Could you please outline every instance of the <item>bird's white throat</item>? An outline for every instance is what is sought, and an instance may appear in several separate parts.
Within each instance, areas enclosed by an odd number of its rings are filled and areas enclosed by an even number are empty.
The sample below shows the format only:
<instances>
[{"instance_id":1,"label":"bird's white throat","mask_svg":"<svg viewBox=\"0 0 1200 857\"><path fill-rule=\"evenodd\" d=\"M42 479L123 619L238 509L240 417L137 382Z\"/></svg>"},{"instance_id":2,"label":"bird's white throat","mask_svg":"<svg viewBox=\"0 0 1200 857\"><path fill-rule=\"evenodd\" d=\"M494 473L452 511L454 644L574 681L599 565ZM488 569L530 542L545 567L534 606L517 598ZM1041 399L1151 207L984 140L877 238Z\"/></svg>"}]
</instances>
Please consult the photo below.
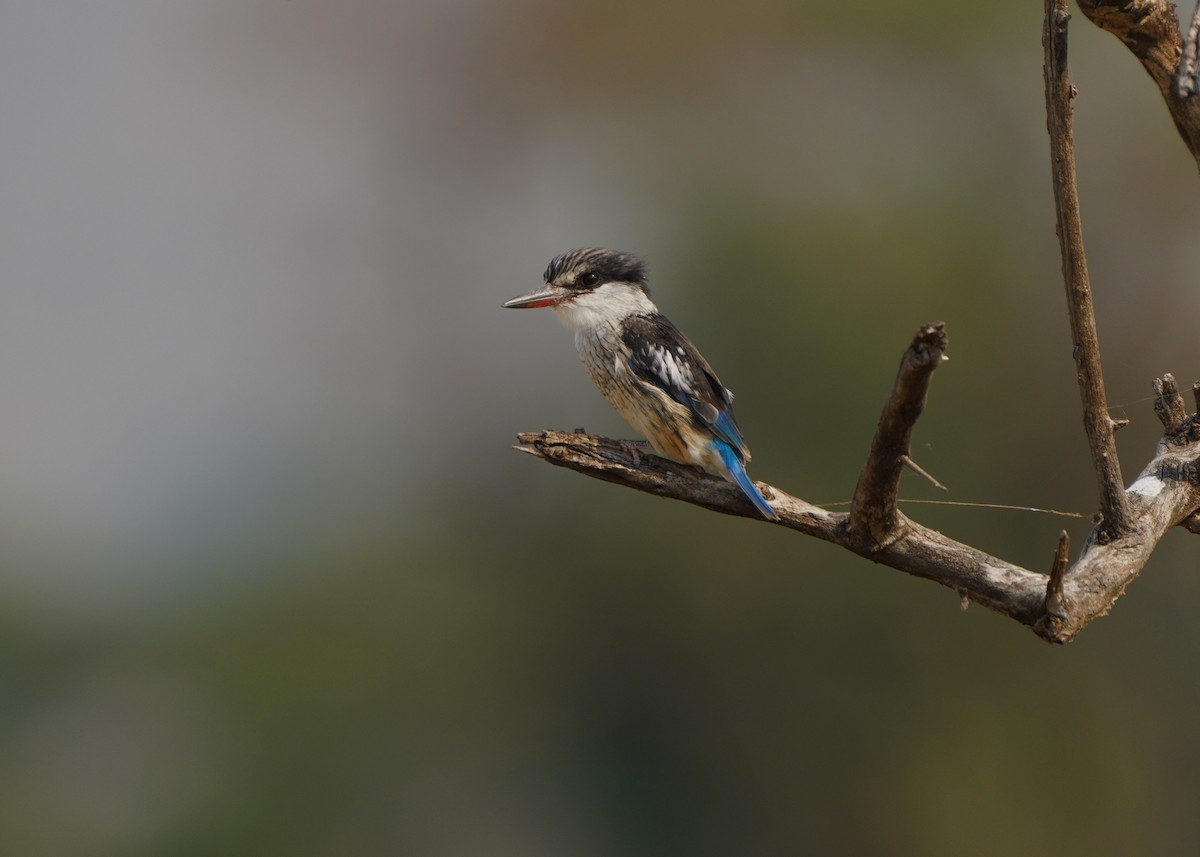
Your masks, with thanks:
<instances>
[{"instance_id":1,"label":"bird's white throat","mask_svg":"<svg viewBox=\"0 0 1200 857\"><path fill-rule=\"evenodd\" d=\"M649 315L658 311L655 305L641 288L627 283L606 283L589 292L585 292L552 308L566 327L578 334L592 333L604 328L616 328L622 320L632 315Z\"/></svg>"}]
</instances>

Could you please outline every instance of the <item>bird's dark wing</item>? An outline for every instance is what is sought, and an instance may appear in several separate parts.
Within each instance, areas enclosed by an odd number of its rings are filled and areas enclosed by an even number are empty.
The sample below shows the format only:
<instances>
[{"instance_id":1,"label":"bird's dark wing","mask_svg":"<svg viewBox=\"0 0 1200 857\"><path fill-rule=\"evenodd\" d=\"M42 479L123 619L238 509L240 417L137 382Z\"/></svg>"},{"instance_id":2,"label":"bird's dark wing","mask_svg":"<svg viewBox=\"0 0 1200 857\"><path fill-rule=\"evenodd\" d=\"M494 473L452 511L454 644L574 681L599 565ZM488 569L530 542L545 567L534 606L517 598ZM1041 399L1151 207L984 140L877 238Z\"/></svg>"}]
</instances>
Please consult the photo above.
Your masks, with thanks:
<instances>
[{"instance_id":1,"label":"bird's dark wing","mask_svg":"<svg viewBox=\"0 0 1200 857\"><path fill-rule=\"evenodd\" d=\"M629 366L638 378L661 389L673 400L689 408L696 419L745 457L749 457L747 448L734 419L732 408L732 395L721 383L707 362L688 338L662 314L631 316L622 323L622 338L630 353Z\"/></svg>"}]
</instances>

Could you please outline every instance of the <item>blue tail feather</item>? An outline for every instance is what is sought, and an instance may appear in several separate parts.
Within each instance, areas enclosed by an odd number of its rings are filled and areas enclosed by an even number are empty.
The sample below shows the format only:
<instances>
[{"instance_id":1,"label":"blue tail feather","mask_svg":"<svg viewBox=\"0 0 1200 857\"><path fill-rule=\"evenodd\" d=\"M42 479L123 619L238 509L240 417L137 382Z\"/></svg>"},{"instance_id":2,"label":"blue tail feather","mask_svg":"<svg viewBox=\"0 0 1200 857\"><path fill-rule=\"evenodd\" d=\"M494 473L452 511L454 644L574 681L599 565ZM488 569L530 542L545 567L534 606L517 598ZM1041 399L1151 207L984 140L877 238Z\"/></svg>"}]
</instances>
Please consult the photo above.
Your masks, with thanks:
<instances>
[{"instance_id":1,"label":"blue tail feather","mask_svg":"<svg viewBox=\"0 0 1200 857\"><path fill-rule=\"evenodd\" d=\"M766 500L748 475L741 457L737 450L721 439L714 438L713 442L729 476L760 512L763 516L770 520L778 520L779 516Z\"/></svg>"},{"instance_id":2,"label":"blue tail feather","mask_svg":"<svg viewBox=\"0 0 1200 857\"><path fill-rule=\"evenodd\" d=\"M721 411L718 415L712 426L719 438L735 448L744 452L746 445L736 424L728 411Z\"/></svg>"}]
</instances>

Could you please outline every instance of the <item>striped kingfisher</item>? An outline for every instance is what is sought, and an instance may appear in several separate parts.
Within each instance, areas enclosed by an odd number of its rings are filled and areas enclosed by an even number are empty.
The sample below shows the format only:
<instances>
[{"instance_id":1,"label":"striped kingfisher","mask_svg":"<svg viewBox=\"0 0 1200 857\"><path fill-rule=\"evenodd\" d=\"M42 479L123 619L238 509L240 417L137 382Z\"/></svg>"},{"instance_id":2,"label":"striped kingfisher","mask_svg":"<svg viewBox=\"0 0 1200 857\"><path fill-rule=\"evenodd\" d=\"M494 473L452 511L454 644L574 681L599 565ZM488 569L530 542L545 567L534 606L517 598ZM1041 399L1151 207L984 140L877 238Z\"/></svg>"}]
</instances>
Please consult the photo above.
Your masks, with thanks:
<instances>
[{"instance_id":1,"label":"striped kingfisher","mask_svg":"<svg viewBox=\"0 0 1200 857\"><path fill-rule=\"evenodd\" d=\"M644 262L632 255L598 247L570 251L553 259L545 270L543 287L503 303L506 308L551 307L573 334L585 370L608 401L634 429L644 436L655 451L672 460L695 465L735 483L764 517L776 521L779 517L747 474L745 464L752 458L733 417L731 392L725 388L693 344L651 301Z\"/></svg>"}]
</instances>

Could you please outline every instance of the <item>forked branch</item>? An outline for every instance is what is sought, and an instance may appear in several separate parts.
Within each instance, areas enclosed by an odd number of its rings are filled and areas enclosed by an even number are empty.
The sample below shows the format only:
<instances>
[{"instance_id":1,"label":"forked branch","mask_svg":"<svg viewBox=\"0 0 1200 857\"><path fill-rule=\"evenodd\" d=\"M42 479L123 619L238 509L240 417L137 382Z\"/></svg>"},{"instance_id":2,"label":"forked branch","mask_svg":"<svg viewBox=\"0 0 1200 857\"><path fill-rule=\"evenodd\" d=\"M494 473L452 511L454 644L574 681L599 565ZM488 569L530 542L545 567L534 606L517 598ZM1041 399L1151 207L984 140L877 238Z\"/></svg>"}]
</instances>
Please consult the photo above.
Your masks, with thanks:
<instances>
[{"instance_id":1,"label":"forked branch","mask_svg":"<svg viewBox=\"0 0 1200 857\"><path fill-rule=\"evenodd\" d=\"M1166 532L1177 525L1200 534L1200 416L1188 412L1172 375L1154 380L1155 410L1165 430L1152 458L1128 490L1124 488L1113 435L1116 425L1108 415L1075 187L1070 101L1073 94L1066 67L1066 0L1046 0L1044 29L1046 100L1058 229L1085 428L1099 488L1100 515L1073 564L1069 559L1069 538L1061 534L1048 575L1022 568L914 522L895 507L901 469L908 463L912 432L924 407L932 376L944 357L947 341L942 324L921 327L905 352L858 481L849 513L833 513L763 483L758 484L780 517L777 522L765 521L735 485L698 469L639 452L626 443L580 433L545 431L519 434L516 449L595 478L724 513L782 526L832 543L879 563L943 584L963 596L1023 623L1045 640L1061 643L1071 640L1094 619L1105 614L1143 567ZM1188 39L1194 53L1182 62L1179 30L1171 4L1155 0L1079 0L1091 20L1121 36L1162 87L1176 123L1193 154L1200 156L1200 96L1172 83L1195 73L1195 44L1200 35L1200 10ZM1192 390L1200 410L1200 381Z\"/></svg>"},{"instance_id":2,"label":"forked branch","mask_svg":"<svg viewBox=\"0 0 1200 857\"><path fill-rule=\"evenodd\" d=\"M1019 621L1048 642L1068 642L1093 619L1105 614L1143 567L1166 530L1200 512L1200 421L1193 415L1161 439L1155 456L1125 494L1137 525L1132 534L1116 542L1102 539L1094 528L1076 562L1066 565L1066 542L1061 540L1051 575L1032 571L991 555L916 523L892 506L890 514L873 518L879 525L867 540L853 527L853 513L831 512L764 483L757 483L779 515L778 525L830 542L879 563L943 584L973 601ZM561 467L623 486L768 524L734 484L695 468L631 449L625 442L579 433L545 431L521 433L515 448ZM910 385L900 379L912 370L916 354L927 350L930 327L921 328L902 360L900 371L871 450L887 447L891 442L879 437L895 431L885 416L897 412L919 413L911 396L919 387L922 400L926 385ZM1161 398L1179 395L1168 375L1156 383ZM1162 406L1173 412L1174 403Z\"/></svg>"}]
</instances>

